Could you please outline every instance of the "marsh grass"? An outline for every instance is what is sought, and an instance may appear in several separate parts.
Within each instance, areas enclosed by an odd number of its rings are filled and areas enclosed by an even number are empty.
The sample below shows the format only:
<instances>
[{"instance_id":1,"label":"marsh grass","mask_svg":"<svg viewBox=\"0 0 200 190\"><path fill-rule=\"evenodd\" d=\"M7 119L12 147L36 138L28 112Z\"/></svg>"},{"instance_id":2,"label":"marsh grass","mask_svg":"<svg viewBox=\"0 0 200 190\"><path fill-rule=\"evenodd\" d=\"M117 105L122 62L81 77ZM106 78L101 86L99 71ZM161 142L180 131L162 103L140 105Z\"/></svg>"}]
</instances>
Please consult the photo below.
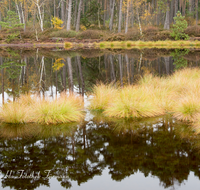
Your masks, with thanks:
<instances>
[{"instance_id":1,"label":"marsh grass","mask_svg":"<svg viewBox=\"0 0 200 190\"><path fill-rule=\"evenodd\" d=\"M90 108L98 109L102 110L105 116L117 118L135 118L154 117L169 114L178 120L187 122L191 122L194 126L196 130L200 132L200 76L200 69L196 68L187 68L175 72L172 76L164 77L160 78L152 75L146 75L139 80L136 85L132 86L127 86L123 88L115 88L114 90L108 85L99 85L95 86L93 93L94 98L91 102Z\"/></svg>"},{"instance_id":2,"label":"marsh grass","mask_svg":"<svg viewBox=\"0 0 200 190\"><path fill-rule=\"evenodd\" d=\"M119 90L119 94L115 96L110 103L106 108L104 112L104 114L110 117L129 118L153 117L164 114L164 111L160 108L152 101L151 102L152 98L153 92L151 88L142 87L136 86L134 87L128 86L124 88Z\"/></svg>"},{"instance_id":3,"label":"marsh grass","mask_svg":"<svg viewBox=\"0 0 200 190\"><path fill-rule=\"evenodd\" d=\"M84 114L83 110L84 106L83 104L83 100L80 96L72 95L67 95L61 94L60 98L56 100L40 100L42 99L36 97L32 98L31 97L30 95L22 95L18 100L14 102L10 102L3 105L0 110L0 118L1 122L6 123L18 124L23 123L29 123L52 124L65 123L74 122L78 122L83 118Z\"/></svg>"},{"instance_id":4,"label":"marsh grass","mask_svg":"<svg viewBox=\"0 0 200 190\"><path fill-rule=\"evenodd\" d=\"M33 109L33 116L32 120L35 122L42 124L56 124L61 123L76 122L80 121L83 117L84 116L82 99L79 97L75 97L71 95L67 96L62 95L59 99L51 101L49 100L39 100Z\"/></svg>"},{"instance_id":5,"label":"marsh grass","mask_svg":"<svg viewBox=\"0 0 200 190\"><path fill-rule=\"evenodd\" d=\"M105 85L101 83L99 84L98 85L93 87L93 99L91 100L91 104L89 108L92 110L104 110L112 100L116 94L117 93L116 89L111 85L113 84Z\"/></svg>"},{"instance_id":6,"label":"marsh grass","mask_svg":"<svg viewBox=\"0 0 200 190\"><path fill-rule=\"evenodd\" d=\"M27 122L28 120L29 111L30 111L26 105L18 102L9 102L11 103L7 103L2 106L0 112L0 120L5 123L9 123L18 124Z\"/></svg>"},{"instance_id":7,"label":"marsh grass","mask_svg":"<svg viewBox=\"0 0 200 190\"><path fill-rule=\"evenodd\" d=\"M194 95L189 96L189 95L184 97L180 99L179 99L174 107L174 112L173 116L177 119L179 120L186 121L190 122L195 121L196 116L199 112L200 114L200 98Z\"/></svg>"}]
</instances>

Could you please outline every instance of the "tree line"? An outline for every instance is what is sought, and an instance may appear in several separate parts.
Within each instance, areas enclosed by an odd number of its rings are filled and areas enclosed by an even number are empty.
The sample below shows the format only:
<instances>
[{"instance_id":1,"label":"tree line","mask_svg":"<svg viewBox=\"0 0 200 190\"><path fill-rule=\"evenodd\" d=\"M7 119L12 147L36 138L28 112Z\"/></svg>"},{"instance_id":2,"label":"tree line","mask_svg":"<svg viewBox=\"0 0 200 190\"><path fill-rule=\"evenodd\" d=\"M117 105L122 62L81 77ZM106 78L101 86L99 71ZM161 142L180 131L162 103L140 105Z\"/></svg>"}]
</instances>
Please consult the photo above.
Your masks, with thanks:
<instances>
[{"instance_id":1,"label":"tree line","mask_svg":"<svg viewBox=\"0 0 200 190\"><path fill-rule=\"evenodd\" d=\"M108 29L115 32L120 32L124 29L125 33L127 33L129 28L137 26L142 34L142 25L153 25L158 26L163 25L164 29L170 29L170 25L174 22L174 18L179 10L191 26L193 24L198 24L199 0L52 0L0 0L0 21L4 21L10 11L15 12L18 17L18 22L24 25L24 32L29 25L34 28L39 27L41 31L47 28L53 27L52 18L58 18L63 21L62 25L67 31L76 29L77 33L80 29L84 30L89 28L96 29Z\"/></svg>"}]
</instances>

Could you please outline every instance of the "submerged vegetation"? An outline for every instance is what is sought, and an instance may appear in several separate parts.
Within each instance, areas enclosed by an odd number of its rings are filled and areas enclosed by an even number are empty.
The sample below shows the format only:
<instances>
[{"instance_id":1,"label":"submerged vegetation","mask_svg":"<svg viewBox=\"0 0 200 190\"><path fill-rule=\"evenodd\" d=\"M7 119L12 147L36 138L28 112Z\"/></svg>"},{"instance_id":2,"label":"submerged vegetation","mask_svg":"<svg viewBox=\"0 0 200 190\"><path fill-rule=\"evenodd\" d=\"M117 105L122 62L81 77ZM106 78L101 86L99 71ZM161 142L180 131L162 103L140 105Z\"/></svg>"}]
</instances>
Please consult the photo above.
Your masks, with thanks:
<instances>
[{"instance_id":1,"label":"submerged vegetation","mask_svg":"<svg viewBox=\"0 0 200 190\"><path fill-rule=\"evenodd\" d=\"M81 120L82 119L84 115L83 110L83 101L81 97L73 95L63 95L62 93L61 97L55 100L43 100L36 97L32 98L31 97L30 95L22 95L17 101L13 102L9 102L3 105L0 110L0 120L5 123L11 123L15 124L26 123L53 124L73 122L77 122Z\"/></svg>"},{"instance_id":2,"label":"submerged vegetation","mask_svg":"<svg viewBox=\"0 0 200 190\"><path fill-rule=\"evenodd\" d=\"M101 110L103 109L103 113L105 116L119 118L136 118L151 117L160 116L166 114L171 114L175 118L179 120L195 124L193 125L198 127L200 111L200 100L199 96L200 92L200 69L196 68L188 68L176 72L171 76L164 78L155 77L151 75L147 75L140 79L136 85L132 86L127 86L123 88L114 87L110 85L105 85L101 84L94 87L94 97L91 103L90 109ZM108 96L112 93L112 97ZM102 102L105 102L103 107Z\"/></svg>"}]
</instances>

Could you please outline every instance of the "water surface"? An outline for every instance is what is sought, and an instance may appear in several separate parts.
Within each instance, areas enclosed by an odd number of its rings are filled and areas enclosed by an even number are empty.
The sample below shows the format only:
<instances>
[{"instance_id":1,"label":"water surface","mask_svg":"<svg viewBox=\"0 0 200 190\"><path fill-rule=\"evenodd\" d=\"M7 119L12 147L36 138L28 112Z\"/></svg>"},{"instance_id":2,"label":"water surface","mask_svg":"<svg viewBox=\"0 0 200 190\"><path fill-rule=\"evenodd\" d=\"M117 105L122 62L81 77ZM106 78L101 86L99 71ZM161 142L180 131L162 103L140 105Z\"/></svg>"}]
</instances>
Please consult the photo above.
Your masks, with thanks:
<instances>
[{"instance_id":1,"label":"water surface","mask_svg":"<svg viewBox=\"0 0 200 190\"><path fill-rule=\"evenodd\" d=\"M101 114L87 111L87 116L82 123L65 124L56 126L26 125L16 125L0 124L0 161L1 189L50 189L99 189L157 189L197 189L200 184L200 158L199 154L200 140L186 124L179 122L168 116L156 118L137 120L119 120L103 118ZM1 103L16 100L20 94L29 92L37 94L44 98L57 98L61 92L67 93L72 91L83 95L87 105L93 85L99 82L110 83L123 87L128 84L134 84L142 75L150 73L161 76L171 75L176 70L185 67L199 67L199 50L163 50L109 50L105 52L100 50L80 50L76 52L59 49L47 50L37 49L33 50L29 49L1 49L0 53L1 75L0 99ZM30 175L35 176L26 179Z\"/></svg>"}]
</instances>

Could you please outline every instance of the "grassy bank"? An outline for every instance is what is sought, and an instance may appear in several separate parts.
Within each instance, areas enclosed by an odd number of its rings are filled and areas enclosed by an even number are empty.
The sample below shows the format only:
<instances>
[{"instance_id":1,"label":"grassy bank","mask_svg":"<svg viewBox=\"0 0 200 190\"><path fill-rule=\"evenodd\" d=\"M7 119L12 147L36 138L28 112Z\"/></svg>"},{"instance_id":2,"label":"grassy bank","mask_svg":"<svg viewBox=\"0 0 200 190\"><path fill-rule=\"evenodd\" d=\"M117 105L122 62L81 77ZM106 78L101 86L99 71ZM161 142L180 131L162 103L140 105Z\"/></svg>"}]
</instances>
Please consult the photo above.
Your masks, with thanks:
<instances>
[{"instance_id":1,"label":"grassy bank","mask_svg":"<svg viewBox=\"0 0 200 190\"><path fill-rule=\"evenodd\" d=\"M175 40L170 36L171 30L165 30L161 27L151 26L142 26L143 34L141 35L137 27L129 28L128 32L125 35L125 30L120 33L112 32L107 29L102 29L96 28L84 30L77 32L73 30L67 32L66 29L58 29L50 28L46 29L42 32L38 27L36 32L31 26L27 26L25 31L21 28L5 29L0 30L0 44L20 44L27 43L31 44L36 43L62 43L66 42L77 43L91 43L105 41L109 42L120 41L120 42L125 41L146 41L144 42L153 41L153 42L160 41L164 41ZM191 41L199 40L199 36L200 26L190 26L183 32L189 36Z\"/></svg>"},{"instance_id":2,"label":"grassy bank","mask_svg":"<svg viewBox=\"0 0 200 190\"><path fill-rule=\"evenodd\" d=\"M95 110L101 110L105 116L119 118L139 118L161 116L161 115L170 114L175 118L182 121L190 122L197 130L197 132L200 132L200 126L199 128L200 120L200 77L200 69L197 68L193 69L188 68L180 71L176 71L173 75L165 78L161 78L150 75L146 75L145 77L140 79L136 85L132 86L127 86L123 88L116 88L111 85L106 86L102 84L94 87L93 99L91 103L90 109Z\"/></svg>"},{"instance_id":3,"label":"grassy bank","mask_svg":"<svg viewBox=\"0 0 200 190\"><path fill-rule=\"evenodd\" d=\"M142 48L163 48L167 49L184 48L199 48L200 46L200 41L155 41L157 42L151 41L121 41L123 42L117 41L109 42L103 41L105 42L95 43L95 47L103 49L125 49Z\"/></svg>"},{"instance_id":4,"label":"grassy bank","mask_svg":"<svg viewBox=\"0 0 200 190\"><path fill-rule=\"evenodd\" d=\"M56 100L43 100L36 97L32 98L31 97L30 95L21 95L19 99L18 100L14 102L10 102L3 105L0 110L0 121L4 123L11 123L15 124L24 123L29 123L50 124L67 123L72 122L76 122L80 121L83 117L84 116L83 109L83 101L81 97L73 95L61 95L61 97Z\"/></svg>"}]
</instances>

